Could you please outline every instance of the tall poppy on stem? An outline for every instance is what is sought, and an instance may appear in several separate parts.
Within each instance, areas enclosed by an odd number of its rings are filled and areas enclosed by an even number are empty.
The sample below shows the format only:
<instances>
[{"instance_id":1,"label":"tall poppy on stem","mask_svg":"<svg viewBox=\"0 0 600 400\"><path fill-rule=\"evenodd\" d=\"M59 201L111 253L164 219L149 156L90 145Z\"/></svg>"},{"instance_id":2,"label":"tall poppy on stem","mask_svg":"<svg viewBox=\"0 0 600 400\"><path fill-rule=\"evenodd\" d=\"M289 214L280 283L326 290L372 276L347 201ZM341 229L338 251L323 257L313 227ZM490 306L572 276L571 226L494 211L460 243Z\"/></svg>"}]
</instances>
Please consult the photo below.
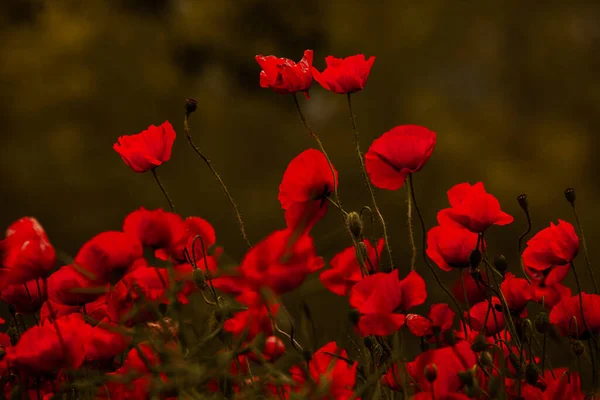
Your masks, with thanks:
<instances>
[{"instance_id":1,"label":"tall poppy on stem","mask_svg":"<svg viewBox=\"0 0 600 400\"><path fill-rule=\"evenodd\" d=\"M364 88L370 73L371 68L375 60L373 55L367 60L363 54L351 56L342 59L331 56L326 57L327 68L320 73L315 67L312 67L312 73L316 81L324 88L338 94L346 94L358 92Z\"/></svg>"},{"instance_id":2,"label":"tall poppy on stem","mask_svg":"<svg viewBox=\"0 0 600 400\"><path fill-rule=\"evenodd\" d=\"M290 59L277 57L272 55L268 56L258 55L255 58L262 69L260 76L260 86L264 88L270 88L277 93L284 94L289 94L301 91L308 97L308 91L313 81L312 70L311 72L313 57L313 50L305 50L304 55L300 62L296 63Z\"/></svg>"}]
</instances>

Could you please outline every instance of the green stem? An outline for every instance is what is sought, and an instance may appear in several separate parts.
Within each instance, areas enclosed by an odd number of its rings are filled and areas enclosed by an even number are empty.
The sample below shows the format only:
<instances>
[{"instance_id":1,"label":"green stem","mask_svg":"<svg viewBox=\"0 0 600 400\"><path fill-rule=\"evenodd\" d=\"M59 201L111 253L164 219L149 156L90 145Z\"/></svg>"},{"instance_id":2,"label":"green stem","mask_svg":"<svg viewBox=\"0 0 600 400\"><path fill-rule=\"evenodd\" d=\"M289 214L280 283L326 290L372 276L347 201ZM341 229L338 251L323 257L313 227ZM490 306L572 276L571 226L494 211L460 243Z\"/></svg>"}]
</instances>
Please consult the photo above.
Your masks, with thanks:
<instances>
[{"instance_id":1,"label":"green stem","mask_svg":"<svg viewBox=\"0 0 600 400\"><path fill-rule=\"evenodd\" d=\"M407 210L407 221L409 237L409 241L411 246L412 251L410 264L411 268L411 271L415 271L417 269L415 268L417 249L415 243L413 228L412 223L412 207L411 184L406 185L407 189L407 201L408 205ZM410 173L407 177L408 180L412 179Z\"/></svg>"},{"instance_id":2,"label":"green stem","mask_svg":"<svg viewBox=\"0 0 600 400\"><path fill-rule=\"evenodd\" d=\"M582 246L584 251L584 255L586 262L589 274L593 283L595 295L599 293L598 287L596 282L593 270L591 267L591 265L588 253L587 246L585 238L581 224L577 213L575 208L575 204L573 202L572 207L576 222L581 238L582 242Z\"/></svg>"},{"instance_id":3,"label":"green stem","mask_svg":"<svg viewBox=\"0 0 600 400\"><path fill-rule=\"evenodd\" d=\"M174 211L175 209L174 205L167 192L165 187L159 177L156 171L156 168L152 168L151 171L153 176L155 180L169 204L171 211Z\"/></svg>"}]
</instances>

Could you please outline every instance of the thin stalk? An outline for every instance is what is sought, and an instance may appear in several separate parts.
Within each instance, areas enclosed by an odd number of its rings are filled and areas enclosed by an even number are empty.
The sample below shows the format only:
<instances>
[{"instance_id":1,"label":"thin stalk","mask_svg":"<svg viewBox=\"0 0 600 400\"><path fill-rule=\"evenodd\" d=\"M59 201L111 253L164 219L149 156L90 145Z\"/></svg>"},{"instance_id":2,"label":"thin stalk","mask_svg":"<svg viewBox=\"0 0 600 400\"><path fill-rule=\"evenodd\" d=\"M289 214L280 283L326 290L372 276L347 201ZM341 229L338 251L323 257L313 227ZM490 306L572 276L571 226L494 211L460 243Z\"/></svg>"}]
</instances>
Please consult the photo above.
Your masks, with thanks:
<instances>
[{"instance_id":1,"label":"thin stalk","mask_svg":"<svg viewBox=\"0 0 600 400\"><path fill-rule=\"evenodd\" d=\"M360 149L359 134L356 127L356 122L355 115L352 108L351 95L350 92L347 96L348 106L350 114L354 136L355 146L356 153L360 163L363 176L366 185L369 191L374 208L382 226L383 234L391 268L394 269L393 259L388 236L386 223L377 204L374 191L371 185L366 169L362 153Z\"/></svg>"},{"instance_id":2,"label":"thin stalk","mask_svg":"<svg viewBox=\"0 0 600 400\"><path fill-rule=\"evenodd\" d=\"M248 248L252 247L245 230L245 228L242 217L235 202L228 189L221 177L217 172L211 162L200 150L195 144L190 133L189 120L188 122L189 116L186 112L184 120L184 131L190 145L199 157L203 160L217 180L222 188L226 196L231 204L235 214L242 237Z\"/></svg>"},{"instance_id":3,"label":"thin stalk","mask_svg":"<svg viewBox=\"0 0 600 400\"><path fill-rule=\"evenodd\" d=\"M571 204L574 215L576 222L582 241L582 245L587 266L589 275L590 275L594 288L595 294L599 294L598 286L597 285L594 274L589 257L585 238L581 224L575 206L574 202Z\"/></svg>"},{"instance_id":4,"label":"thin stalk","mask_svg":"<svg viewBox=\"0 0 600 400\"><path fill-rule=\"evenodd\" d=\"M174 205L166 190L166 189L159 177L156 171L156 168L152 168L151 171L153 176L155 180L169 204L171 211L174 211L175 209Z\"/></svg>"},{"instance_id":5,"label":"thin stalk","mask_svg":"<svg viewBox=\"0 0 600 400\"><path fill-rule=\"evenodd\" d=\"M411 268L411 271L415 271L415 267L417 250L415 243L413 228L412 223L412 207L411 184L406 185L407 189L407 201L408 205L407 210L407 221L409 237L409 241L411 246L412 251L410 264ZM410 174L407 176L407 180L413 179Z\"/></svg>"}]
</instances>

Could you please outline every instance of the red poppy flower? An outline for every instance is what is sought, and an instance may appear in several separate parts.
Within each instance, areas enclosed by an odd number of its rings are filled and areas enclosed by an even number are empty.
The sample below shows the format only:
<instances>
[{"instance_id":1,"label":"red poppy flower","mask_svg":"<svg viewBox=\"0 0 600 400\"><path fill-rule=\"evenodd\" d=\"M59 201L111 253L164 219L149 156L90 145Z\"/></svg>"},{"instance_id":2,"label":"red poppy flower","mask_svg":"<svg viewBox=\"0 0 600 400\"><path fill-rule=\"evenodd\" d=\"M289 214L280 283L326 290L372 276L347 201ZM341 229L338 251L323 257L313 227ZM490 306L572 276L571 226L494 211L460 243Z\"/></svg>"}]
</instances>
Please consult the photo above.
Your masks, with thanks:
<instances>
[{"instance_id":1,"label":"red poppy flower","mask_svg":"<svg viewBox=\"0 0 600 400\"><path fill-rule=\"evenodd\" d=\"M462 276L457 278L452 288L453 295L461 302L467 304L474 304L487 299L487 290L484 284L480 282L479 283L472 277L470 269L465 269L461 272ZM480 272L481 279L485 282L488 282L484 272ZM466 293L466 299L464 298Z\"/></svg>"},{"instance_id":2,"label":"red poppy flower","mask_svg":"<svg viewBox=\"0 0 600 400\"><path fill-rule=\"evenodd\" d=\"M9 226L6 231L5 239L0 241L0 289L11 284L23 284L28 281L33 279L46 277L53 267L56 259L56 253L47 236L43 228L35 218L31 217L24 217Z\"/></svg>"},{"instance_id":3,"label":"red poppy flower","mask_svg":"<svg viewBox=\"0 0 600 400\"><path fill-rule=\"evenodd\" d=\"M365 155L365 166L373 185L381 189L396 190L402 187L408 174L419 171L431 156L436 143L436 134L424 127L413 125L405 125L393 128L374 141Z\"/></svg>"},{"instance_id":4,"label":"red poppy flower","mask_svg":"<svg viewBox=\"0 0 600 400\"><path fill-rule=\"evenodd\" d=\"M509 309L513 312L519 313L524 310L528 302L535 300L535 291L532 285L524 278L516 278L513 273L507 272L504 277L504 280L500 286L500 288L506 300Z\"/></svg>"},{"instance_id":5,"label":"red poppy flower","mask_svg":"<svg viewBox=\"0 0 600 400\"><path fill-rule=\"evenodd\" d=\"M263 333L267 336L273 335L273 323L270 316L276 317L279 308L279 304L274 304L267 306L263 304L250 304L247 310L238 312L224 323L223 328L226 332L230 332L237 337L244 335L244 340L249 341L255 338L258 334Z\"/></svg>"},{"instance_id":6,"label":"red poppy flower","mask_svg":"<svg viewBox=\"0 0 600 400\"><path fill-rule=\"evenodd\" d=\"M184 234L185 228L182 218L177 213L163 211L162 209L152 210L148 210L142 207L138 210L131 212L125 219L123 225L123 231L131 236L136 238L143 246L155 249L155 256L162 259L168 259L164 254L168 254L171 248Z\"/></svg>"},{"instance_id":7,"label":"red poppy flower","mask_svg":"<svg viewBox=\"0 0 600 400\"><path fill-rule=\"evenodd\" d=\"M75 258L75 264L89 273L91 279L101 282L116 282L127 272L135 261L143 256L143 249L141 244L136 237L123 232L112 231L108 231L99 234L83 245Z\"/></svg>"},{"instance_id":8,"label":"red poppy flower","mask_svg":"<svg viewBox=\"0 0 600 400\"><path fill-rule=\"evenodd\" d=\"M107 361L112 359L119 354L127 350L127 348L132 338L123 334L118 330L118 326L105 319L91 329L88 340L85 345L85 359L90 362L99 361Z\"/></svg>"},{"instance_id":9,"label":"red poppy flower","mask_svg":"<svg viewBox=\"0 0 600 400\"><path fill-rule=\"evenodd\" d=\"M470 266L469 258L472 251L477 248L478 239L478 235L466 229L453 226L444 225L442 226L436 226L430 229L427 234L427 248L426 252L429 258L435 262L439 268L445 271L450 271L455 268L465 268Z\"/></svg>"},{"instance_id":10,"label":"red poppy flower","mask_svg":"<svg viewBox=\"0 0 600 400\"><path fill-rule=\"evenodd\" d=\"M438 393L430 392L420 392L411 397L411 400L468 400L471 398L466 395L461 393L448 393L441 395L436 394ZM527 400L532 400L530 399L524 399Z\"/></svg>"},{"instance_id":11,"label":"red poppy flower","mask_svg":"<svg viewBox=\"0 0 600 400\"><path fill-rule=\"evenodd\" d=\"M173 255L175 259L181 261L186 260L184 248L191 259L190 261L196 260L197 265L204 270L204 265L203 256L211 254L214 258L215 263L222 252L222 247L214 248L216 241L216 234L212 225L207 221L199 217L188 217L183 221L184 232L175 246L173 250Z\"/></svg>"},{"instance_id":12,"label":"red poppy flower","mask_svg":"<svg viewBox=\"0 0 600 400\"><path fill-rule=\"evenodd\" d=\"M363 277L354 246L351 246L334 256L330 263L332 268L321 273L320 280L327 289L338 295L344 296L348 294L355 283L359 282ZM377 248L373 247L369 240L365 239L364 243L367 250L367 256L365 262L365 266L370 273L375 272L379 263L379 258L384 246L384 242L381 238L377 243Z\"/></svg>"},{"instance_id":13,"label":"red poppy flower","mask_svg":"<svg viewBox=\"0 0 600 400\"><path fill-rule=\"evenodd\" d=\"M567 274L570 263L575 257L579 250L579 239L573 226L567 222L559 220L558 225L551 223L549 227L540 231L527 242L527 246L523 253L522 259L527 272L534 281L539 282L543 280L546 285L550 286L563 280Z\"/></svg>"},{"instance_id":14,"label":"red poppy flower","mask_svg":"<svg viewBox=\"0 0 600 400\"><path fill-rule=\"evenodd\" d=\"M313 50L305 50L304 55L301 61L297 63L287 58L280 58L273 56L267 56L257 55L255 58L262 69L260 76L260 86L264 88L270 88L277 93L284 94L290 94L300 91L305 92L308 98L308 91L313 82L313 78L311 70L313 59Z\"/></svg>"},{"instance_id":15,"label":"red poppy flower","mask_svg":"<svg viewBox=\"0 0 600 400\"><path fill-rule=\"evenodd\" d=\"M600 295L589 294L581 292L581 299L579 294L562 300L551 309L550 316L550 322L558 328L562 335L576 338L589 337L589 333L596 333L600 331ZM581 301L583 304L583 313L581 306Z\"/></svg>"},{"instance_id":16,"label":"red poppy flower","mask_svg":"<svg viewBox=\"0 0 600 400\"><path fill-rule=\"evenodd\" d=\"M6 349L5 360L9 362L14 369L27 374L54 373L63 368L79 368L83 362L85 354L85 346L92 328L84 322L83 317L78 313L58 318L55 322L46 321L39 326L33 326L23 333L16 345Z\"/></svg>"},{"instance_id":17,"label":"red poppy flower","mask_svg":"<svg viewBox=\"0 0 600 400\"><path fill-rule=\"evenodd\" d=\"M554 376L548 369L543 376L548 384L544 392L544 400L561 400L565 399L582 400L586 397L581 386L581 376L576 372L569 372L567 368L557 368L553 370Z\"/></svg>"},{"instance_id":18,"label":"red poppy flower","mask_svg":"<svg viewBox=\"0 0 600 400\"><path fill-rule=\"evenodd\" d=\"M86 303L93 301L103 294L108 289L108 285L97 283L78 271L74 266L64 266L54 273L47 279L48 295L49 300L55 303L71 306L80 306Z\"/></svg>"},{"instance_id":19,"label":"red poppy flower","mask_svg":"<svg viewBox=\"0 0 600 400\"><path fill-rule=\"evenodd\" d=\"M324 154L316 149L309 149L302 152L290 162L284 174L280 185L278 198L285 213L285 217L288 228L297 229L302 232L306 232L311 229L313 225L325 215L329 205L327 198L334 190L334 178L328 162ZM338 184L337 172L334 168L335 184Z\"/></svg>"},{"instance_id":20,"label":"red poppy flower","mask_svg":"<svg viewBox=\"0 0 600 400\"><path fill-rule=\"evenodd\" d=\"M22 284L9 285L0 292L0 299L6 303L14 305L19 313L28 314L38 311L46 299L45 283L43 279L38 280L34 279Z\"/></svg>"},{"instance_id":21,"label":"red poppy flower","mask_svg":"<svg viewBox=\"0 0 600 400\"><path fill-rule=\"evenodd\" d=\"M138 173L142 173L159 166L170 159L173 143L176 137L176 134L171 124L167 121L157 127L153 125L139 134L120 136L113 146L113 148L121 157L126 164L134 171Z\"/></svg>"},{"instance_id":22,"label":"red poppy flower","mask_svg":"<svg viewBox=\"0 0 600 400\"><path fill-rule=\"evenodd\" d=\"M404 279L400 280L397 270L389 273L377 273L369 276L354 285L350 293L349 301L351 306L357 309L360 315L357 328L362 336L374 335L385 336L395 332L405 323L405 316L404 312L415 306L422 304L427 298L425 283L422 277L414 271L409 273Z\"/></svg>"},{"instance_id":23,"label":"red poppy flower","mask_svg":"<svg viewBox=\"0 0 600 400\"><path fill-rule=\"evenodd\" d=\"M427 318L424 317L417 314L408 314L406 317L406 323L409 330L417 337L430 336L437 332L440 333L451 330L455 313L446 303L440 303L431 305Z\"/></svg>"},{"instance_id":24,"label":"red poppy flower","mask_svg":"<svg viewBox=\"0 0 600 400\"><path fill-rule=\"evenodd\" d=\"M451 207L440 211L437 218L440 225L449 225L466 228L475 233L482 233L492 225L507 225L513 221L513 217L501 210L498 200L493 196L485 191L483 183L479 182L472 186L468 183L463 183L456 185L448 191L448 197Z\"/></svg>"},{"instance_id":25,"label":"red poppy flower","mask_svg":"<svg viewBox=\"0 0 600 400\"><path fill-rule=\"evenodd\" d=\"M486 336L491 336L504 330L505 326L505 320L500 301L497 297L492 297L492 304L490 308L490 301L483 301L472 306L469 312L465 312L465 318L468 322L473 330L478 331L482 331Z\"/></svg>"},{"instance_id":26,"label":"red poppy flower","mask_svg":"<svg viewBox=\"0 0 600 400\"><path fill-rule=\"evenodd\" d=\"M319 72L315 67L312 67L312 72L315 80L324 88L338 94L345 94L357 92L364 89L366 83L372 66L375 60L375 56L371 56L367 61L363 54L359 54L341 59L329 56L325 59L327 67L323 72Z\"/></svg>"},{"instance_id":27,"label":"red poppy flower","mask_svg":"<svg viewBox=\"0 0 600 400\"><path fill-rule=\"evenodd\" d=\"M572 293L571 288L559 283L551 286L542 286L534 285L534 289L535 297L537 302L544 305L544 307L548 309L552 309L555 305L565 298L571 297Z\"/></svg>"},{"instance_id":28,"label":"red poppy flower","mask_svg":"<svg viewBox=\"0 0 600 400\"><path fill-rule=\"evenodd\" d=\"M335 342L331 342L318 349L308 363L308 371L310 378L316 383L317 389L321 394L321 399L344 400L350 399L354 393L354 388L356 381L356 371L358 366L358 362L349 362L346 350L338 347ZM309 398L315 398L305 391L311 391L310 385L306 385L308 378L300 367L294 366L290 370L293 379L298 385L296 391L301 392Z\"/></svg>"}]
</instances>

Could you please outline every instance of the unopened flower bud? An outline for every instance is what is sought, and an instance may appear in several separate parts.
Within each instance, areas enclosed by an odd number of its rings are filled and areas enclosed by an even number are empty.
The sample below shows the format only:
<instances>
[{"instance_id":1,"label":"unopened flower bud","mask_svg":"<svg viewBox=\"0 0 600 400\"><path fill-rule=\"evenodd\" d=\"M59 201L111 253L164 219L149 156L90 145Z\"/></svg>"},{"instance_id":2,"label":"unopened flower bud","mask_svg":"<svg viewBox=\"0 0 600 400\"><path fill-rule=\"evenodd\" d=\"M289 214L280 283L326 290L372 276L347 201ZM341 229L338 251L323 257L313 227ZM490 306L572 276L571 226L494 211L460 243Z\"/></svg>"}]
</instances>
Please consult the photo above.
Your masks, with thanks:
<instances>
[{"instance_id":1,"label":"unopened flower bud","mask_svg":"<svg viewBox=\"0 0 600 400\"><path fill-rule=\"evenodd\" d=\"M528 207L528 199L527 194L522 194L517 197L517 200L521 208L526 212L528 212L529 208Z\"/></svg>"},{"instance_id":2,"label":"unopened flower bud","mask_svg":"<svg viewBox=\"0 0 600 400\"><path fill-rule=\"evenodd\" d=\"M370 350L371 350L374 348L375 344L375 340L370 336L366 336L363 340L363 342L366 348Z\"/></svg>"},{"instance_id":3,"label":"unopened flower bud","mask_svg":"<svg viewBox=\"0 0 600 400\"><path fill-rule=\"evenodd\" d=\"M582 342L578 340L574 340L571 344L571 348L573 352L576 356L580 356L584 353L585 349L583 344Z\"/></svg>"},{"instance_id":4,"label":"unopened flower bud","mask_svg":"<svg viewBox=\"0 0 600 400\"><path fill-rule=\"evenodd\" d=\"M499 272L503 274L507 271L508 267L507 261L504 255L500 254L495 256L494 261L494 266Z\"/></svg>"},{"instance_id":5,"label":"unopened flower bud","mask_svg":"<svg viewBox=\"0 0 600 400\"><path fill-rule=\"evenodd\" d=\"M437 377L437 373L438 369L436 365L434 364L429 364L425 366L424 371L424 375L426 379L429 383L433 383L435 381Z\"/></svg>"},{"instance_id":6,"label":"unopened flower bud","mask_svg":"<svg viewBox=\"0 0 600 400\"><path fill-rule=\"evenodd\" d=\"M538 332L542 334L546 333L550 330L551 326L549 318L547 313L543 312L542 312L536 316L535 323L535 327Z\"/></svg>"},{"instance_id":7,"label":"unopened flower bud","mask_svg":"<svg viewBox=\"0 0 600 400\"><path fill-rule=\"evenodd\" d=\"M357 212L353 211L347 214L346 221L348 227L355 239L360 240L362 236L363 226L362 221L360 216Z\"/></svg>"},{"instance_id":8,"label":"unopened flower bud","mask_svg":"<svg viewBox=\"0 0 600 400\"><path fill-rule=\"evenodd\" d=\"M473 371L469 369L470 370L463 371L459 371L458 374L459 377L461 382L466 386L473 386L474 382L474 378Z\"/></svg>"},{"instance_id":9,"label":"unopened flower bud","mask_svg":"<svg viewBox=\"0 0 600 400\"><path fill-rule=\"evenodd\" d=\"M188 116L195 111L196 111L197 107L197 102L196 100L191 98L187 98L185 102L185 107L186 115Z\"/></svg>"},{"instance_id":10,"label":"unopened flower bud","mask_svg":"<svg viewBox=\"0 0 600 400\"><path fill-rule=\"evenodd\" d=\"M358 324L360 317L360 312L356 309L351 309L348 315L349 319L352 324L356 326Z\"/></svg>"},{"instance_id":11,"label":"unopened flower bud","mask_svg":"<svg viewBox=\"0 0 600 400\"><path fill-rule=\"evenodd\" d=\"M489 366L493 365L493 359L491 355L488 351L482 351L479 357L479 362L484 366Z\"/></svg>"},{"instance_id":12,"label":"unopened flower bud","mask_svg":"<svg viewBox=\"0 0 600 400\"><path fill-rule=\"evenodd\" d=\"M476 269L479 265L481 263L482 257L481 251L477 248L470 253L469 260L469 264L471 268L472 269Z\"/></svg>"},{"instance_id":13,"label":"unopened flower bud","mask_svg":"<svg viewBox=\"0 0 600 400\"><path fill-rule=\"evenodd\" d=\"M472 343L471 348L474 352L480 352L485 351L488 347L489 343L487 342L486 337L482 334L478 334L475 338L474 342Z\"/></svg>"},{"instance_id":14,"label":"unopened flower bud","mask_svg":"<svg viewBox=\"0 0 600 400\"><path fill-rule=\"evenodd\" d=\"M575 189L571 188L567 188L566 190L565 188L564 194L567 201L572 205L573 205L576 199Z\"/></svg>"},{"instance_id":15,"label":"unopened flower bud","mask_svg":"<svg viewBox=\"0 0 600 400\"><path fill-rule=\"evenodd\" d=\"M539 369L536 364L530 362L530 363L527 364L525 371L525 376L526 382L530 385L534 386L537 382L539 377Z\"/></svg>"}]
</instances>

